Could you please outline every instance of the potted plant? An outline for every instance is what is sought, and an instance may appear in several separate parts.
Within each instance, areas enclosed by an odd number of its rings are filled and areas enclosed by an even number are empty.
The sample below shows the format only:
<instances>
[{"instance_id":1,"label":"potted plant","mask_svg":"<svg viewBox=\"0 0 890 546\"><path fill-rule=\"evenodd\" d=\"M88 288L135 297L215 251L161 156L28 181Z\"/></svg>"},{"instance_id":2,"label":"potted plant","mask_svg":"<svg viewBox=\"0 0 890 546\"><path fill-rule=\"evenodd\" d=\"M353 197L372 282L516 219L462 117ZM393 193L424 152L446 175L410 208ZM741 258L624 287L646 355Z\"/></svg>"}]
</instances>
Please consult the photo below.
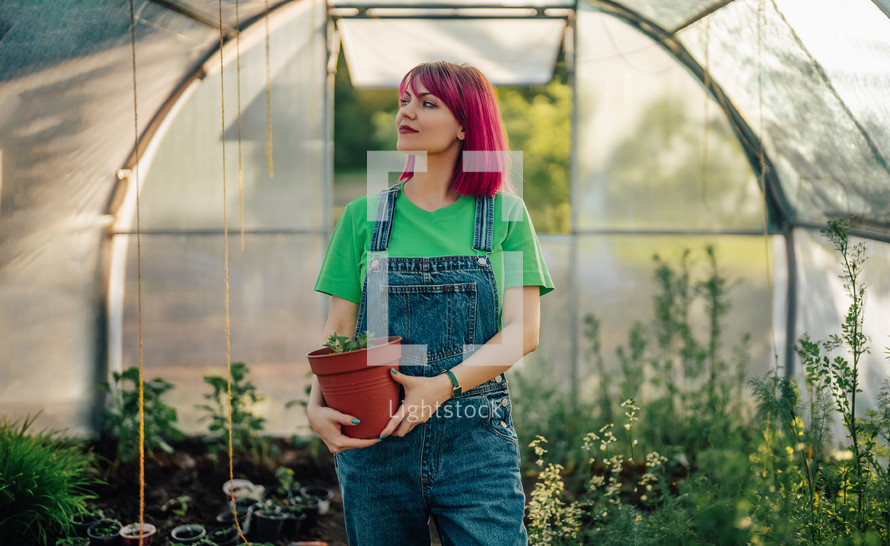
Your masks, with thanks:
<instances>
[{"instance_id":1,"label":"potted plant","mask_svg":"<svg viewBox=\"0 0 890 546\"><path fill-rule=\"evenodd\" d=\"M379 436L399 404L399 385L391 378L391 370L398 368L398 362L401 356L401 337L382 338L369 341L367 332L354 341L333 332L323 348L311 352L307 355L312 371L318 378L326 405L355 417L360 421L356 425L343 427L344 434L356 438L370 438Z\"/></svg>"},{"instance_id":2,"label":"potted plant","mask_svg":"<svg viewBox=\"0 0 890 546\"><path fill-rule=\"evenodd\" d=\"M302 523L302 531L304 534L315 527L318 522L318 518L320 510L320 502L318 498L311 496L299 496L294 499L294 504L300 507L307 518Z\"/></svg>"},{"instance_id":3,"label":"potted plant","mask_svg":"<svg viewBox=\"0 0 890 546\"><path fill-rule=\"evenodd\" d=\"M262 497L263 501L270 501L276 504L285 505L292 498L291 492L288 488L282 485L276 485L265 489Z\"/></svg>"},{"instance_id":4,"label":"potted plant","mask_svg":"<svg viewBox=\"0 0 890 546\"><path fill-rule=\"evenodd\" d=\"M171 540L185 545L194 544L200 542L207 534L205 527L199 524L185 524L173 528L170 534Z\"/></svg>"},{"instance_id":5,"label":"potted plant","mask_svg":"<svg viewBox=\"0 0 890 546\"><path fill-rule=\"evenodd\" d=\"M131 523L123 527L119 530L119 534L122 538L125 546L150 546L153 536L157 533L157 528L153 525L149 523L143 523L141 525L137 522Z\"/></svg>"},{"instance_id":6,"label":"potted plant","mask_svg":"<svg viewBox=\"0 0 890 546\"><path fill-rule=\"evenodd\" d=\"M227 509L216 516L215 520L223 527L234 527L237 535L237 528L235 528L236 512L231 509ZM250 510L241 511L239 508L237 511L237 521L242 533L245 534L249 533L252 521Z\"/></svg>"},{"instance_id":7,"label":"potted plant","mask_svg":"<svg viewBox=\"0 0 890 546\"><path fill-rule=\"evenodd\" d=\"M214 545L221 546L233 546L241 542L241 537L239 536L238 529L233 525L227 525L211 530L205 538L207 541Z\"/></svg>"},{"instance_id":8,"label":"potted plant","mask_svg":"<svg viewBox=\"0 0 890 546\"><path fill-rule=\"evenodd\" d=\"M293 539L299 538L300 534L303 529L307 516L302 505L298 503L290 504L282 510L285 515L285 519L282 526L281 535L286 538Z\"/></svg>"},{"instance_id":9,"label":"potted plant","mask_svg":"<svg viewBox=\"0 0 890 546\"><path fill-rule=\"evenodd\" d=\"M235 500L234 504L230 499L227 503L229 510L235 511L236 509L239 515L250 512L254 506L260 502L259 500L252 497L243 497Z\"/></svg>"},{"instance_id":10,"label":"potted plant","mask_svg":"<svg viewBox=\"0 0 890 546\"><path fill-rule=\"evenodd\" d=\"M86 510L77 514L72 518L72 522L76 536L81 537L87 537L87 529L94 523L106 517L101 509L96 508Z\"/></svg>"},{"instance_id":11,"label":"potted plant","mask_svg":"<svg viewBox=\"0 0 890 546\"><path fill-rule=\"evenodd\" d=\"M89 537L91 546L114 546L118 544L120 540L119 532L122 526L117 520L107 518L103 518L90 525L87 530L87 536Z\"/></svg>"},{"instance_id":12,"label":"potted plant","mask_svg":"<svg viewBox=\"0 0 890 546\"><path fill-rule=\"evenodd\" d=\"M282 507L273 501L266 501L256 506L252 515L255 519L253 526L253 538L258 541L267 542L274 542L278 540L285 520L287 516Z\"/></svg>"},{"instance_id":13,"label":"potted plant","mask_svg":"<svg viewBox=\"0 0 890 546\"><path fill-rule=\"evenodd\" d=\"M319 501L319 514L323 515L329 512L330 506L330 502L333 497L333 491L329 488L318 485L309 485L300 488L301 495L305 497L311 496L316 497Z\"/></svg>"}]
</instances>

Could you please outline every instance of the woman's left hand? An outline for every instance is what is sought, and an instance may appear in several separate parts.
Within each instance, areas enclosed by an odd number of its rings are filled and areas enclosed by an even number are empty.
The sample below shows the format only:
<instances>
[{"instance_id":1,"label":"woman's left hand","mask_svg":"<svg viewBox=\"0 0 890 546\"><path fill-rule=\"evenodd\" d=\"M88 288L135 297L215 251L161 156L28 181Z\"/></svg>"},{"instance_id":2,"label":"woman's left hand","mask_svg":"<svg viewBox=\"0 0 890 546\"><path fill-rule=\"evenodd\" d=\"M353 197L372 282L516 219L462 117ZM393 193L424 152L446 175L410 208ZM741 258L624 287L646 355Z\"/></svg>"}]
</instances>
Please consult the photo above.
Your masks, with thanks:
<instances>
[{"instance_id":1,"label":"woman's left hand","mask_svg":"<svg viewBox=\"0 0 890 546\"><path fill-rule=\"evenodd\" d=\"M440 375L433 377L420 377L406 375L393 370L393 379L404 387L405 397L402 403L393 415L381 434L381 439L391 435L403 437L418 425L431 418L441 405L451 398L452 385L447 375Z\"/></svg>"}]
</instances>

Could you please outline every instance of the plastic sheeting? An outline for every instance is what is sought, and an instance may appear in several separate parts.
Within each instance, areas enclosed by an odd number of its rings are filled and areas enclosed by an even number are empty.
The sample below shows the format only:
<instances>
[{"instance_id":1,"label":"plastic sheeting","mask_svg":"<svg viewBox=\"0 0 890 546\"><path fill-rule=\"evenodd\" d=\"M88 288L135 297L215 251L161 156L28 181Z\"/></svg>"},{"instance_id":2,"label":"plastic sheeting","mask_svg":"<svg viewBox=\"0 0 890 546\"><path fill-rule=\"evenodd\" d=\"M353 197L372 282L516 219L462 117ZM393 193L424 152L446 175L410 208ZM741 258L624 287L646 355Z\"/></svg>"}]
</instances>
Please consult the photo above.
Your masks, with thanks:
<instances>
[{"instance_id":1,"label":"plastic sheeting","mask_svg":"<svg viewBox=\"0 0 890 546\"><path fill-rule=\"evenodd\" d=\"M562 39L565 24L563 20L530 19L434 20L412 19L341 19L338 23L352 83L357 87L395 88L409 69L422 62L441 60L470 64L478 68L496 85L543 85L550 81Z\"/></svg>"},{"instance_id":2,"label":"plastic sheeting","mask_svg":"<svg viewBox=\"0 0 890 546\"><path fill-rule=\"evenodd\" d=\"M859 233L890 241L890 44L890 6L886 0L587 0L580 5L575 22L576 130L572 234L541 238L558 290L543 300L542 345L525 366L545 362L566 382L588 390L595 379L585 367L582 319L589 311L604 318L604 352L617 347L632 320L646 320L653 290L651 256L714 243L730 277L743 281L732 297L735 313L727 331L727 344L751 331L752 374L764 370L785 343L784 316L799 316L793 335L831 333L844 308L833 254L814 231L830 215L857 214L865 221ZM200 0L136 1L136 54L139 126L147 146L141 181L145 359L150 373L178 383L174 402L191 428L201 375L225 372L221 152L226 152L233 360L247 361L270 400L262 409L277 432L291 432L296 412L284 413L282 403L302 396L304 368L295 367L320 335L326 300L309 292L330 229L328 60L327 5L314 0L273 2L273 129L276 175L270 178L265 161L264 47L254 30L261 27L265 0L239 0L244 35L241 91L245 250L240 251L236 114L233 55L235 0L223 1L223 35L226 40L225 103L218 96L218 3ZM89 432L97 398L93 381L136 362L135 262L132 176L117 178L133 149L133 89L128 8L111 0L8 0L0 4L0 330L0 411L16 416L43 411L41 422ZM457 20L479 4L458 0L445 9L397 0L381 11L372 2L331 0L332 11L355 14L339 21L351 73L365 84L393 86L417 54L473 62L499 83L530 83L550 77L573 1L507 1L499 5L535 13L526 19ZM875 388L887 367L880 359L886 332L888 245L871 239L866 327L875 349L863 369ZM792 244L762 232L764 212L757 157L761 143L770 168L771 233L784 228ZM700 82L704 70L727 101L708 99ZM795 271L786 271L787 256L798 257ZM796 307L786 308L797 281ZM531 26L505 33L506 23ZM374 52L381 65L360 57ZM387 54L393 45L410 51ZM226 125L218 118L225 104Z\"/></svg>"}]
</instances>

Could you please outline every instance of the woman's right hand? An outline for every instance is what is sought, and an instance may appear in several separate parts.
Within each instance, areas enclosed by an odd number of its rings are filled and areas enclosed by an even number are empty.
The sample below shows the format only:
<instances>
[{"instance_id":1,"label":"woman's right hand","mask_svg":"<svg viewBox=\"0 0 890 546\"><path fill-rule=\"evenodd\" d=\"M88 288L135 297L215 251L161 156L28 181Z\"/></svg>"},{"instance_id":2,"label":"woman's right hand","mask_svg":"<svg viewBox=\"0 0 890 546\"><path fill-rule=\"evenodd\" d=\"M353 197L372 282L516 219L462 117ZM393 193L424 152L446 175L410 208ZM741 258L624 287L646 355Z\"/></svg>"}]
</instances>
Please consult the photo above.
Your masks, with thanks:
<instances>
[{"instance_id":1,"label":"woman's right hand","mask_svg":"<svg viewBox=\"0 0 890 546\"><path fill-rule=\"evenodd\" d=\"M332 453L337 453L345 450L366 447L376 444L379 440L375 438L369 439L357 439L346 436L341 430L341 426L354 426L359 423L353 422L353 417L321 404L311 398L307 408L307 415L310 425Z\"/></svg>"}]
</instances>

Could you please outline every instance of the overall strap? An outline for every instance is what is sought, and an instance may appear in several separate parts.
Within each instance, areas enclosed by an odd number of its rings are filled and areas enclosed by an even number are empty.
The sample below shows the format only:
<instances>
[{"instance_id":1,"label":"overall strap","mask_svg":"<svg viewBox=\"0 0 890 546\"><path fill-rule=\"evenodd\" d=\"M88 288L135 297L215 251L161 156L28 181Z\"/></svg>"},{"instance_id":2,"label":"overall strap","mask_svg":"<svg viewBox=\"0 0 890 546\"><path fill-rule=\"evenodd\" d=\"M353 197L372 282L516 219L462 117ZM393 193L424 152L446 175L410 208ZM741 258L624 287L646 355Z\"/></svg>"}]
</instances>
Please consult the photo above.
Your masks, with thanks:
<instances>
[{"instance_id":1,"label":"overall strap","mask_svg":"<svg viewBox=\"0 0 890 546\"><path fill-rule=\"evenodd\" d=\"M473 246L473 250L482 251L488 253L492 252L493 238L494 212L494 198L491 196L477 196L476 200L475 219Z\"/></svg>"},{"instance_id":2,"label":"overall strap","mask_svg":"<svg viewBox=\"0 0 890 546\"><path fill-rule=\"evenodd\" d=\"M400 191L401 183L398 183L390 187L383 189L378 193L379 198L369 250L372 252L378 252L387 251L392 230L392 226L396 200Z\"/></svg>"}]
</instances>

